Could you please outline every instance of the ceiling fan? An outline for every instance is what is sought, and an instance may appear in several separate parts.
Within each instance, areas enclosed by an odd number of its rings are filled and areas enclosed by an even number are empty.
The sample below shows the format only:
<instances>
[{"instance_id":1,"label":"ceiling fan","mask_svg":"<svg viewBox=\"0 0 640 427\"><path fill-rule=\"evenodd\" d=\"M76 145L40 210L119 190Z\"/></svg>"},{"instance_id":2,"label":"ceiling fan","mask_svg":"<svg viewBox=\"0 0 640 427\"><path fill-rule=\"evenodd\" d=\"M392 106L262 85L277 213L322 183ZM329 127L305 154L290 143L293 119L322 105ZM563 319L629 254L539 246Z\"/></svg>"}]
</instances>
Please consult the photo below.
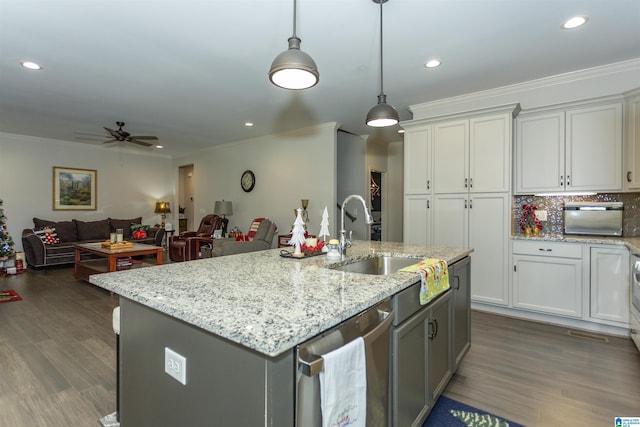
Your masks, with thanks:
<instances>
[{"instance_id":1,"label":"ceiling fan","mask_svg":"<svg viewBox=\"0 0 640 427\"><path fill-rule=\"evenodd\" d=\"M115 123L118 127L117 131L110 128L104 127L107 132L112 138L103 143L120 142L129 142L147 147L153 146L154 144L146 141L157 141L159 137L153 136L148 136L132 135L121 128L126 124L119 121Z\"/></svg>"}]
</instances>

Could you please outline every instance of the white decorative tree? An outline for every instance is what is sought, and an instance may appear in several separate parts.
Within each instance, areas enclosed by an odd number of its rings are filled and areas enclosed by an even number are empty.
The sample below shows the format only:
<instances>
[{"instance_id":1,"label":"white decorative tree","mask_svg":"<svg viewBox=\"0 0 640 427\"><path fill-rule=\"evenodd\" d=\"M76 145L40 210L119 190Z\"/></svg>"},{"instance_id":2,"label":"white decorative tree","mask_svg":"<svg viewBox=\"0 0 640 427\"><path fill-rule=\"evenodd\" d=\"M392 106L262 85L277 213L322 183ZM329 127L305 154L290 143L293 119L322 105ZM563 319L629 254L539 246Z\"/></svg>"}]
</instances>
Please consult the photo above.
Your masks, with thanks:
<instances>
[{"instance_id":1,"label":"white decorative tree","mask_svg":"<svg viewBox=\"0 0 640 427\"><path fill-rule=\"evenodd\" d=\"M305 226L304 222L302 218L302 208L297 208L297 214L292 231L291 235L291 239L289 241L289 245L294 246L294 255L301 255L301 245L306 242L305 231Z\"/></svg>"},{"instance_id":2,"label":"white decorative tree","mask_svg":"<svg viewBox=\"0 0 640 427\"><path fill-rule=\"evenodd\" d=\"M328 237L330 236L329 227L328 211L326 205L325 207L322 216L320 232L319 231L318 237L321 237L326 242ZM328 249L326 245L322 248L322 252L327 252Z\"/></svg>"}]
</instances>

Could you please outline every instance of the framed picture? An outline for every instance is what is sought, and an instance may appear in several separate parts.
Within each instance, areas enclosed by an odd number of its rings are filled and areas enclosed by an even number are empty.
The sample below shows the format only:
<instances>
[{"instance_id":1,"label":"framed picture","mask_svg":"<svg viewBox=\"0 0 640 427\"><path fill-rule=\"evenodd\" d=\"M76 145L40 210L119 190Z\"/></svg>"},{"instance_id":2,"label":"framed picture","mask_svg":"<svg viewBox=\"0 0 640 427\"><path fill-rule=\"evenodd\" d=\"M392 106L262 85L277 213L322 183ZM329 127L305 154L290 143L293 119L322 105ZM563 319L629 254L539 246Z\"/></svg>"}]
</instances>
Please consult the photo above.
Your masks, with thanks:
<instances>
[{"instance_id":1,"label":"framed picture","mask_svg":"<svg viewBox=\"0 0 640 427\"><path fill-rule=\"evenodd\" d=\"M97 210L97 171L86 169L68 168L53 166L53 210Z\"/></svg>"},{"instance_id":2,"label":"framed picture","mask_svg":"<svg viewBox=\"0 0 640 427\"><path fill-rule=\"evenodd\" d=\"M222 238L222 230L220 229L215 229L213 233L213 237L214 239L218 239Z\"/></svg>"}]
</instances>

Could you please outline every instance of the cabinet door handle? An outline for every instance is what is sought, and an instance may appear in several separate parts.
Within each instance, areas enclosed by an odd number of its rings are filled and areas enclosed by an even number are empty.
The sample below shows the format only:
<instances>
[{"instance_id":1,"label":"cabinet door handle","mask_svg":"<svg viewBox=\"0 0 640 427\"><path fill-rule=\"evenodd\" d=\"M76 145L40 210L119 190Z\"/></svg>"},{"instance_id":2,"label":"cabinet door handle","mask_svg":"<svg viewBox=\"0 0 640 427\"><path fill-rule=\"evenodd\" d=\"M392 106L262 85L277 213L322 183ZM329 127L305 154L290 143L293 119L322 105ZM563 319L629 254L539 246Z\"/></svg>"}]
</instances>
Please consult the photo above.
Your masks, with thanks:
<instances>
[{"instance_id":1,"label":"cabinet door handle","mask_svg":"<svg viewBox=\"0 0 640 427\"><path fill-rule=\"evenodd\" d=\"M437 335L438 331L438 326L437 319L433 319L433 320L428 322L429 328L428 338L429 340L433 340Z\"/></svg>"},{"instance_id":2,"label":"cabinet door handle","mask_svg":"<svg viewBox=\"0 0 640 427\"><path fill-rule=\"evenodd\" d=\"M427 200L427 206L426 204L427 209L430 209L430 200Z\"/></svg>"},{"instance_id":3,"label":"cabinet door handle","mask_svg":"<svg viewBox=\"0 0 640 427\"><path fill-rule=\"evenodd\" d=\"M560 185L561 187L564 186L564 177L562 176L560 176Z\"/></svg>"},{"instance_id":4,"label":"cabinet door handle","mask_svg":"<svg viewBox=\"0 0 640 427\"><path fill-rule=\"evenodd\" d=\"M460 277L458 276L454 276L454 288L455 290L459 290L460 288Z\"/></svg>"},{"instance_id":5,"label":"cabinet door handle","mask_svg":"<svg viewBox=\"0 0 640 427\"><path fill-rule=\"evenodd\" d=\"M571 176L567 175L566 180L566 185L567 187L571 185L570 182L570 177Z\"/></svg>"},{"instance_id":6,"label":"cabinet door handle","mask_svg":"<svg viewBox=\"0 0 640 427\"><path fill-rule=\"evenodd\" d=\"M465 178L464 183L464 188L468 188L468 180L469 179Z\"/></svg>"},{"instance_id":7,"label":"cabinet door handle","mask_svg":"<svg viewBox=\"0 0 640 427\"><path fill-rule=\"evenodd\" d=\"M470 188L473 188L473 179L471 178L470 177L469 182Z\"/></svg>"},{"instance_id":8,"label":"cabinet door handle","mask_svg":"<svg viewBox=\"0 0 640 427\"><path fill-rule=\"evenodd\" d=\"M472 200L469 200L469 209L472 209L473 205L472 207Z\"/></svg>"},{"instance_id":9,"label":"cabinet door handle","mask_svg":"<svg viewBox=\"0 0 640 427\"><path fill-rule=\"evenodd\" d=\"M464 203L464 209L467 209L467 200L465 200Z\"/></svg>"},{"instance_id":10,"label":"cabinet door handle","mask_svg":"<svg viewBox=\"0 0 640 427\"><path fill-rule=\"evenodd\" d=\"M539 251L548 252L552 252L552 249L546 248L539 248Z\"/></svg>"},{"instance_id":11,"label":"cabinet door handle","mask_svg":"<svg viewBox=\"0 0 640 427\"><path fill-rule=\"evenodd\" d=\"M427 180L427 190L431 189L430 188L430 180Z\"/></svg>"},{"instance_id":12,"label":"cabinet door handle","mask_svg":"<svg viewBox=\"0 0 640 427\"><path fill-rule=\"evenodd\" d=\"M626 178L628 182L631 182L632 181L631 176L632 176L632 172L630 171L628 171L626 175Z\"/></svg>"}]
</instances>

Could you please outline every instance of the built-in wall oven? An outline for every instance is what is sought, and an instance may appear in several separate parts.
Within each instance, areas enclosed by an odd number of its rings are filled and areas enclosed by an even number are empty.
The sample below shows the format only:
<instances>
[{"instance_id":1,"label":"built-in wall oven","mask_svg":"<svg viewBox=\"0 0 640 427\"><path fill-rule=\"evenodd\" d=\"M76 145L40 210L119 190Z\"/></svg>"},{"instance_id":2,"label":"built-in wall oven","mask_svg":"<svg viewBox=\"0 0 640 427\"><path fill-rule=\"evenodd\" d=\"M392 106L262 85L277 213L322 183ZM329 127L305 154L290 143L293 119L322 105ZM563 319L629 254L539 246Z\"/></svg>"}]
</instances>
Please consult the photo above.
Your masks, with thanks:
<instances>
[{"instance_id":1,"label":"built-in wall oven","mask_svg":"<svg viewBox=\"0 0 640 427\"><path fill-rule=\"evenodd\" d=\"M631 293L630 316L630 322L631 336L637 348L640 350L640 255L632 255L631 263L632 267Z\"/></svg>"}]
</instances>

